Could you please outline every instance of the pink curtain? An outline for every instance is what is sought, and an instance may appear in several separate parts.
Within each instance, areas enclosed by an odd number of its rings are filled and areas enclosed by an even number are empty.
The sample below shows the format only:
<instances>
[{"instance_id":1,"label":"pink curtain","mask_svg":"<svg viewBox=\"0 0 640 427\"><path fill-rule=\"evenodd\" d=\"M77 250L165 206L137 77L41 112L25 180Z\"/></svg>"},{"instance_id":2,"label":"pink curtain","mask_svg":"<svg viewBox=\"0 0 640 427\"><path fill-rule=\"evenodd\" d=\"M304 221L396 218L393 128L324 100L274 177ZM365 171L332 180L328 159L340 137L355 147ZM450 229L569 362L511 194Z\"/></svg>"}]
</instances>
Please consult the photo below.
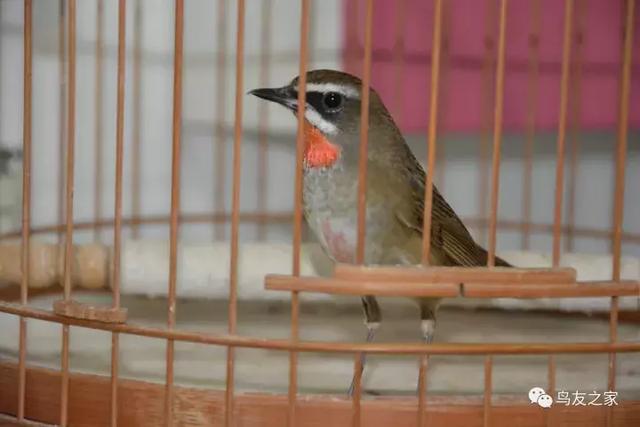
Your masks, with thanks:
<instances>
[{"instance_id":1,"label":"pink curtain","mask_svg":"<svg viewBox=\"0 0 640 427\"><path fill-rule=\"evenodd\" d=\"M430 59L433 30L433 0L374 0L372 83L405 132L422 131L427 127L430 82ZM441 75L440 130L476 131L482 128L493 115L494 74L483 74L487 44L494 44L494 53L497 48L499 5L497 0L449 0L446 5L443 22L445 43ZM617 126L624 18L623 14L624 2L616 0L575 0L572 41L572 64L577 66L580 53L580 80L572 73L569 112L569 117L577 117L581 129L611 129ZM529 89L531 44L537 42L531 37L534 14L531 1L513 0L508 3L504 113L504 130L521 131L526 128L530 102ZM557 130L559 111L560 77L565 3L560 0L540 0L539 77L534 90L537 99L536 128L540 130ZM362 58L365 4L364 0L344 0L344 69L356 75L362 75ZM630 122L633 127L640 126L640 9L636 7L630 106ZM493 20L492 37L487 40L487 30ZM493 14L488 6L493 1Z\"/></svg>"}]
</instances>

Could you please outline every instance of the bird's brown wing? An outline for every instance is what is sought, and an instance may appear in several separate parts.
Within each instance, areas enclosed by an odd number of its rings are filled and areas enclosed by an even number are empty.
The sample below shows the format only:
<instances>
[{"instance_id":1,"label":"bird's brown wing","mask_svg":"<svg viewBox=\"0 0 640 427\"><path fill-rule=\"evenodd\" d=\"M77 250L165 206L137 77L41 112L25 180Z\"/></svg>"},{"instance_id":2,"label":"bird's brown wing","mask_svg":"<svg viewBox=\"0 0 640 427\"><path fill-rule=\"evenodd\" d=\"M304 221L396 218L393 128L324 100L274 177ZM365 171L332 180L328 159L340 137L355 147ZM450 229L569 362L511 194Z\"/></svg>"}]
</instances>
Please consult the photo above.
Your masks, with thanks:
<instances>
[{"instance_id":1,"label":"bird's brown wing","mask_svg":"<svg viewBox=\"0 0 640 427\"><path fill-rule=\"evenodd\" d=\"M487 251L476 243L468 230L455 212L440 193L434 185L433 190L432 207L431 245L444 254L446 264L454 266L481 266L486 265L488 256ZM411 189L411 208L404 212L398 212L398 218L404 225L410 227L422 235L423 231L424 202L424 193L426 176L424 170L407 147L409 158L407 171ZM495 266L511 266L496 256Z\"/></svg>"}]
</instances>

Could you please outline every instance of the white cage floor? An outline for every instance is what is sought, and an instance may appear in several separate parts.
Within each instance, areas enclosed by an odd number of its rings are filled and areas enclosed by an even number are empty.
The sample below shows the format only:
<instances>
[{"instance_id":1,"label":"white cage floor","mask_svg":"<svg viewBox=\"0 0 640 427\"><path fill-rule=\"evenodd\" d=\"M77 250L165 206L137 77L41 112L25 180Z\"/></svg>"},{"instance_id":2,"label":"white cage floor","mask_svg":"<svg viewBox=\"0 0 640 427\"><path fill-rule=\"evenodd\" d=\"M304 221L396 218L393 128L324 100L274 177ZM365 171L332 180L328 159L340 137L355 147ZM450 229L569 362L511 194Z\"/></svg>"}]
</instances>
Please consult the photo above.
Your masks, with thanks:
<instances>
[{"instance_id":1,"label":"white cage floor","mask_svg":"<svg viewBox=\"0 0 640 427\"><path fill-rule=\"evenodd\" d=\"M608 339L608 322L606 318L518 311L474 310L446 307L440 310L435 342L602 342ZM340 305L302 299L300 328L302 340L363 341L365 332L358 298L345 297ZM239 391L286 392L288 380L288 353L262 350L236 349L236 386ZM175 371L177 384L223 389L225 384L226 348L176 342ZM428 374L428 389L435 394L475 394L483 391L483 356L435 356L430 359ZM299 388L302 393L345 393L350 381L353 367L352 355L303 354L299 358ZM362 381L366 393L415 393L418 368L417 357L371 355ZM547 386L547 356L498 356L494 357L493 393L523 394L534 386ZM120 373L122 377L164 382L166 345L163 340L122 335L120 339L121 353ZM606 391L608 355L557 355L557 390ZM244 302L240 301L238 333L260 337L287 338L290 330L288 304L280 302ZM74 327L71 331L70 368L75 371L108 375L110 367L110 333ZM420 336L417 308L409 301L401 299L382 299L384 319L376 339L385 342L417 342ZM177 308L178 328L221 333L226 331L227 306L225 300L207 301L180 301ZM39 321L28 320L28 362L56 369L60 366L61 325ZM166 300L124 296L123 305L129 309L129 322L160 327L166 326ZM617 384L622 398L640 397L640 356L631 353L618 355ZM16 359L18 346L18 321L17 317L1 314L0 319L0 357ZM618 336L621 341L640 341L640 324L620 323ZM79 298L95 303L110 304L110 296L103 294L77 294ZM33 298L32 304L48 308L58 296Z\"/></svg>"}]
</instances>

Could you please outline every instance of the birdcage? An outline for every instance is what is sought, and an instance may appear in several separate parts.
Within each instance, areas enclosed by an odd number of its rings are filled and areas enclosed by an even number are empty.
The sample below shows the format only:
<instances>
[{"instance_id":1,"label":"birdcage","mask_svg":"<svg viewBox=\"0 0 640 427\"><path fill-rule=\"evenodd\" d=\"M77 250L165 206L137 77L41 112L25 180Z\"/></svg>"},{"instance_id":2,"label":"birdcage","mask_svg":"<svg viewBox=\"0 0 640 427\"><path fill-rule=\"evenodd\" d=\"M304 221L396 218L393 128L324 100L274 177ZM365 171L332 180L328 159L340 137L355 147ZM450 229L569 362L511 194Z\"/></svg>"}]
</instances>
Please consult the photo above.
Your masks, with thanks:
<instances>
[{"instance_id":1,"label":"birdcage","mask_svg":"<svg viewBox=\"0 0 640 427\"><path fill-rule=\"evenodd\" d=\"M1 176L3 225L0 245L0 420L9 425L40 423L65 425L384 426L640 426L640 230L638 204L640 102L633 102L640 87L639 12L634 0L450 0L213 1L185 0L0 0L0 143L22 150L22 182ZM303 217L304 102L299 102L298 119L246 96L247 89L283 84L313 68L344 69L378 92L426 170L425 218L431 218L434 182L488 252L487 267L444 267L429 265L430 238L423 239L422 265L364 265L367 161L358 170L358 245L353 264L332 263L306 228ZM444 297L433 343L420 342L418 311L406 297ZM364 342L360 296L383 297L384 322L374 342ZM363 89L359 151L368 153L371 92ZM513 264L514 268L495 267L496 253ZM21 206L4 195L22 191ZM353 374L353 394L346 392Z\"/></svg>"}]
</instances>

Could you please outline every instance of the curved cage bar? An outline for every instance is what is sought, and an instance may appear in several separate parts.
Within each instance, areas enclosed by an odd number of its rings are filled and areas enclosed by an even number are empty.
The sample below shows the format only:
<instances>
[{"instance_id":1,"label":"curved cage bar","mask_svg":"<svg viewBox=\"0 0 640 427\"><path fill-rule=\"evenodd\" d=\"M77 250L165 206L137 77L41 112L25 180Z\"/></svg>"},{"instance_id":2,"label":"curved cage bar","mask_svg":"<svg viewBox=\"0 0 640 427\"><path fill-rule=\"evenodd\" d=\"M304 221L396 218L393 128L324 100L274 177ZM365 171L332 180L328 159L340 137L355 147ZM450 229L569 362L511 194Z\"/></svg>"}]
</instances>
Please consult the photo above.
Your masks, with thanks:
<instances>
[{"instance_id":1,"label":"curved cage bar","mask_svg":"<svg viewBox=\"0 0 640 427\"><path fill-rule=\"evenodd\" d=\"M632 426L640 424L640 357L640 227L634 206L640 196L635 186L640 109L631 101L640 81L636 0L625 0L605 14L603 1L405 0L259 1L111 0L42 2L7 0L0 2L0 89L22 77L21 92L0 90L0 141L20 148L20 166L0 164L0 190L14 191L15 208L0 202L0 325L5 325L0 353L0 422L68 425L381 426L451 425L527 427L537 425ZM416 218L394 218L420 237L414 261L405 255L373 258L378 225L371 219L391 201L376 199L381 170L373 158L383 122L388 118L417 160L411 190ZM319 175L331 173L334 163L315 170L308 153L312 144L329 144L339 154L354 155L349 192L331 186L326 197L354 197L348 232L332 236L330 217L315 235L309 190ZM353 141L333 140L341 129L313 103L327 86L334 94L357 97ZM455 207L483 259L474 265L440 261L443 240L467 235L441 218ZM248 89L286 84L297 75L290 100L282 101L297 118L247 100ZM308 79L315 68L339 68L360 78L357 89ZM577 383L606 397L601 405L575 404L564 394ZM372 340L381 320L376 297L388 298L389 329ZM446 300L434 343L435 308L422 304L427 299ZM364 308L368 336L365 343L351 324ZM21 121L8 110L10 101L22 105ZM535 387L551 400L547 406L531 396ZM614 22L623 28L615 39L604 30ZM418 313L397 300L420 301ZM390 235L383 251L399 250ZM15 71L19 50L23 69Z\"/></svg>"}]
</instances>

